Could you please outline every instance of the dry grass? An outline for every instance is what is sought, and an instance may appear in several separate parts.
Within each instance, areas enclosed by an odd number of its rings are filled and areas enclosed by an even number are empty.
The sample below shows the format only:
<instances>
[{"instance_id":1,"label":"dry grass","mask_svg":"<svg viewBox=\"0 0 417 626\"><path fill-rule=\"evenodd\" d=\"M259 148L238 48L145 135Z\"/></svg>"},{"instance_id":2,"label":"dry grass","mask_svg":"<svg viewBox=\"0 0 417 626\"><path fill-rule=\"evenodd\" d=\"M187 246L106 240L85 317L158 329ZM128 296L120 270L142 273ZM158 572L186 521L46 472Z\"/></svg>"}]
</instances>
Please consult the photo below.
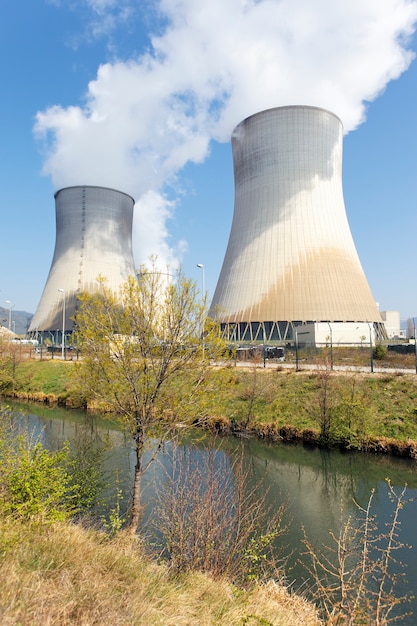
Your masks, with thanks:
<instances>
[{"instance_id":1,"label":"dry grass","mask_svg":"<svg viewBox=\"0 0 417 626\"><path fill-rule=\"evenodd\" d=\"M294 626L307 626L319 624L315 609L302 598L290 594L283 586L271 583L248 592L237 590L225 581L214 581L201 574L195 573L174 577L165 566L148 560L143 556L140 546L122 534L112 540L97 532L74 525L58 525L51 527L27 526L0 520L0 621L3 626L103 625L184 626L227 624Z\"/></svg>"}]
</instances>

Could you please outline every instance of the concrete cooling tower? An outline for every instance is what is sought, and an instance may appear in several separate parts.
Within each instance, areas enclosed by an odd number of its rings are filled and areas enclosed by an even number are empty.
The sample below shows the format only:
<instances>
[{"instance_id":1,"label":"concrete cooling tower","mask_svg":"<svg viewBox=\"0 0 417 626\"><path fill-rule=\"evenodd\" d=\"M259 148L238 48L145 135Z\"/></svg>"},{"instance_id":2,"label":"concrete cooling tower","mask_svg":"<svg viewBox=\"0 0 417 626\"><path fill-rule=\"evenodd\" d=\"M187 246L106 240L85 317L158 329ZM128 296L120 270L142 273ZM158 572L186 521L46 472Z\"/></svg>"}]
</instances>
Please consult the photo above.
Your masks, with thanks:
<instances>
[{"instance_id":1,"label":"concrete cooling tower","mask_svg":"<svg viewBox=\"0 0 417 626\"><path fill-rule=\"evenodd\" d=\"M235 185L235 202L232 226L224 261L211 305L210 314L220 320L229 337L239 341L274 340L283 341L293 338L293 327L306 322L372 322L376 335L384 336L383 324L359 260L347 221L342 188L342 142L343 132L341 120L329 111L309 106L287 106L263 111L246 119L235 128L232 137Z\"/></svg>"},{"instance_id":2,"label":"concrete cooling tower","mask_svg":"<svg viewBox=\"0 0 417 626\"><path fill-rule=\"evenodd\" d=\"M85 291L92 293L98 288L97 278L101 274L106 280L106 285L114 291L130 276L135 274L132 246L132 227L134 200L126 194L112 189L93 186L75 186L62 189L55 194L56 216L56 239L54 255L46 284L36 312L31 322L29 333L61 331L63 324L63 310L65 298L65 330L71 332L79 294Z\"/></svg>"}]
</instances>

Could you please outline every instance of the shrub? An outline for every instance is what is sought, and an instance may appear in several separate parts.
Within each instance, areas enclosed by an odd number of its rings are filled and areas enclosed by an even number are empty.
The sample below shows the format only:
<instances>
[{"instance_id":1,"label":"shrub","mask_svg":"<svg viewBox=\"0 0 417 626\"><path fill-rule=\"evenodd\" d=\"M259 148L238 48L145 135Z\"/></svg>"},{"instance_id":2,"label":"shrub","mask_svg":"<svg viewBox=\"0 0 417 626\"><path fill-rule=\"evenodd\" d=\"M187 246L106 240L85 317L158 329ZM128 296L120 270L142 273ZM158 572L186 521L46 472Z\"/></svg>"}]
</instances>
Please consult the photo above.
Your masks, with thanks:
<instances>
[{"instance_id":1,"label":"shrub","mask_svg":"<svg viewBox=\"0 0 417 626\"><path fill-rule=\"evenodd\" d=\"M245 467L243 451L226 455L212 444L207 447L190 447L184 451L174 447L170 468L166 472L166 481L156 492L157 501L151 524L157 553L167 560L176 571L183 572L197 570L208 573L215 578L225 577L239 585L245 585L283 576L284 559L276 553L276 539L285 533L283 518L286 506L282 504L275 509L268 501L268 489L264 489L264 480L254 477L252 467Z\"/></svg>"},{"instance_id":2,"label":"shrub","mask_svg":"<svg viewBox=\"0 0 417 626\"><path fill-rule=\"evenodd\" d=\"M0 513L4 516L10 516L24 520L37 519L46 522L63 521L77 514L91 509L97 501L98 495L104 485L100 468L103 449L95 447L87 443L79 443L75 449L71 449L69 442L65 442L59 451L50 451L44 448L41 442L27 431L20 429L11 412L3 411L0 414Z\"/></svg>"},{"instance_id":3,"label":"shrub","mask_svg":"<svg viewBox=\"0 0 417 626\"><path fill-rule=\"evenodd\" d=\"M387 354L387 350L383 345L379 344L374 347L372 351L373 357L374 359L381 360L385 358Z\"/></svg>"},{"instance_id":4,"label":"shrub","mask_svg":"<svg viewBox=\"0 0 417 626\"><path fill-rule=\"evenodd\" d=\"M70 486L71 478L64 466L69 456L69 449L67 445L58 452L50 452L43 448L42 444L28 445L28 441L24 435L19 435L17 442L0 441L0 476L1 480L0 495L0 509L3 515L10 515L25 519L40 518L44 521L65 520L73 511L71 500L76 486Z\"/></svg>"},{"instance_id":5,"label":"shrub","mask_svg":"<svg viewBox=\"0 0 417 626\"><path fill-rule=\"evenodd\" d=\"M388 493L392 504L392 514L384 529L380 529L372 509L374 491L372 491L365 508L355 502L359 513L356 517L351 515L345 516L342 510L340 530L338 536L330 530L331 544L317 548L308 540L304 531L304 545L312 563L308 568L314 584L312 591L322 617L326 624L372 624L385 626L393 622L398 622L409 614L403 611L400 606L410 599L406 596L401 596L399 584L404 576L403 565L397 558L397 551L408 547L399 540L400 521L399 515L404 506L411 500L406 500L406 487L396 492L387 478Z\"/></svg>"}]
</instances>

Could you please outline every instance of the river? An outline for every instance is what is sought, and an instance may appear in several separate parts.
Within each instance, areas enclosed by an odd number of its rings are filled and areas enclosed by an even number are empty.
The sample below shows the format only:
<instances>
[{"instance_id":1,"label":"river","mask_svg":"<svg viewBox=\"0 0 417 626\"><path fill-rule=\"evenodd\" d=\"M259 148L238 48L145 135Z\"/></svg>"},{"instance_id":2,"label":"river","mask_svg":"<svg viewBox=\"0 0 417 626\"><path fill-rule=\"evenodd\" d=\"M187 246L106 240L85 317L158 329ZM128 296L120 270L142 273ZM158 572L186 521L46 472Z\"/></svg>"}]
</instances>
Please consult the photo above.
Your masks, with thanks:
<instances>
[{"instance_id":1,"label":"river","mask_svg":"<svg viewBox=\"0 0 417 626\"><path fill-rule=\"evenodd\" d=\"M389 520L393 507L389 497L386 478L398 492L407 484L407 499L411 501L400 511L401 530L400 541L412 547L400 549L395 557L405 565L406 580L401 582L397 592L401 595L417 596L417 499L417 464L413 461L377 455L332 451L298 445L270 444L255 440L239 440L233 437L225 437L221 443L222 454L227 455L243 445L245 458L252 463L258 476L265 476L265 485L269 488L268 497L278 504L287 499L287 515L289 527L284 539L292 553L289 577L295 589L302 589L306 575L301 559L304 548L302 544L302 526L311 542L316 545L331 544L329 529L337 533L340 526L340 510L354 514L357 509L354 501L365 508L373 490L373 511L381 527ZM36 405L13 404L13 408L25 415L24 420L39 436L46 447L54 448L65 440L73 440L78 437L91 436L111 446L105 456L105 472L112 484L117 480L118 487L125 493L125 502L129 499L134 461L130 442L114 423L81 412ZM164 462L169 457L170 446L161 452L162 464L156 464L145 481L145 494L153 491L154 481L161 479ZM409 607L415 617L402 618L398 623L405 626L416 624L417 600L412 598ZM115 488L110 488L106 498L114 503ZM188 444L187 435L182 441L183 446Z\"/></svg>"}]
</instances>

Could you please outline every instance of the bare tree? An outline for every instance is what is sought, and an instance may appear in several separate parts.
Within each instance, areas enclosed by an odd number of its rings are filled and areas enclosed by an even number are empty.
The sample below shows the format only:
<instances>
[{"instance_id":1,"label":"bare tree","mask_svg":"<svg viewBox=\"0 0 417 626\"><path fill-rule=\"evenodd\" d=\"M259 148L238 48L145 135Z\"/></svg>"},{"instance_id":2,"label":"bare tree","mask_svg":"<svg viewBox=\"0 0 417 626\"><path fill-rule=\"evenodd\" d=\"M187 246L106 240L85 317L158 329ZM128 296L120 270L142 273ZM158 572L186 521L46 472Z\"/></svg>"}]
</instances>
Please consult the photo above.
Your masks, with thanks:
<instances>
[{"instance_id":1,"label":"bare tree","mask_svg":"<svg viewBox=\"0 0 417 626\"><path fill-rule=\"evenodd\" d=\"M21 349L21 345L19 344L12 343L8 337L2 336L0 333L0 391L15 390L17 369L22 359Z\"/></svg>"},{"instance_id":2,"label":"bare tree","mask_svg":"<svg viewBox=\"0 0 417 626\"><path fill-rule=\"evenodd\" d=\"M314 582L313 593L327 624L348 626L356 624L371 624L377 626L383 626L402 619L405 614L393 614L394 608L406 601L408 597L396 595L395 590L400 578L404 576L402 565L396 557L396 552L405 546L399 539L399 514L405 503L406 486L398 494L387 480L390 498L393 503L393 511L385 532L378 528L375 518L371 511L374 494L372 491L365 509L355 502L359 513L359 520L350 515L342 522L338 536L331 532L332 545L318 549L304 536L304 543L307 549L306 553L311 559L310 573Z\"/></svg>"},{"instance_id":3,"label":"bare tree","mask_svg":"<svg viewBox=\"0 0 417 626\"><path fill-rule=\"evenodd\" d=\"M276 539L285 534L286 528L283 519L286 509L285 501L278 505L267 501L271 494L264 484L266 474L256 479L251 463L245 460L243 445L239 451L225 453L215 440L211 439L207 444L189 445L185 448L175 445L172 452L171 462L165 472L165 480L156 490L156 502L150 525L155 541L151 543L176 571L198 570L206 572L215 577L226 577L236 583L244 585L276 578L283 578L285 559L276 546Z\"/></svg>"}]
</instances>

